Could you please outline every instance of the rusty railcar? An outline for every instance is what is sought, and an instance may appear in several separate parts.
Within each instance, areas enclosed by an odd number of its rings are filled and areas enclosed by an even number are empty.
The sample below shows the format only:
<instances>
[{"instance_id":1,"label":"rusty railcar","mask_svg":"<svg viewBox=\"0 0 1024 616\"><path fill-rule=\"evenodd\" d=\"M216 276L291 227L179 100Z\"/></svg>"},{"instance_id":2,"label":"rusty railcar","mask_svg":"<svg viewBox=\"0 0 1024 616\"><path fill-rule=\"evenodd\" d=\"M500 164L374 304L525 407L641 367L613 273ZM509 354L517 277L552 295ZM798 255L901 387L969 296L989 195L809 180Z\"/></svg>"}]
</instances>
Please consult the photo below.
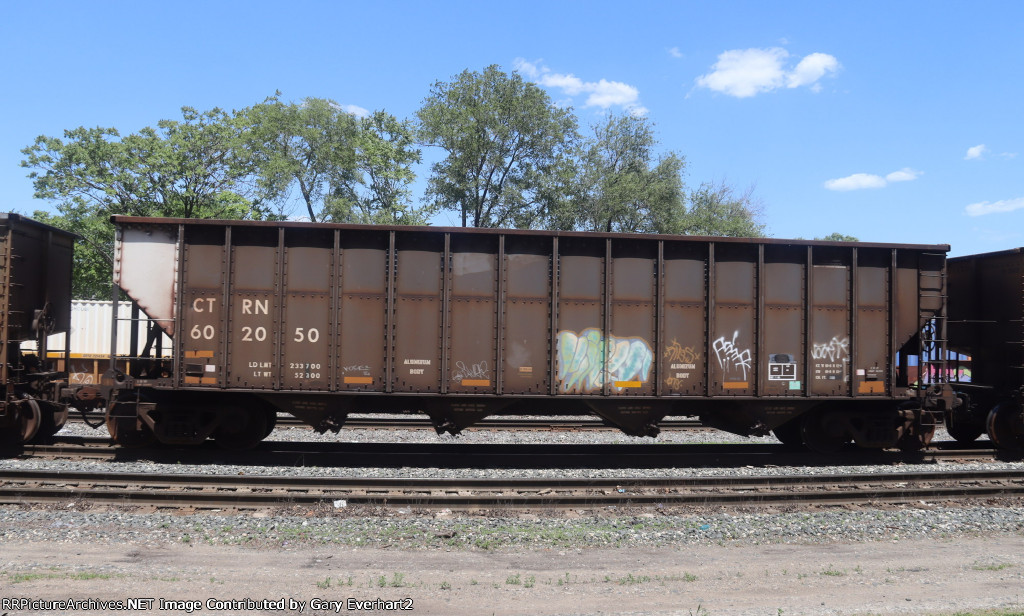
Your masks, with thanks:
<instances>
[{"instance_id":1,"label":"rusty railcar","mask_svg":"<svg viewBox=\"0 0 1024 616\"><path fill-rule=\"evenodd\" d=\"M943 322L945 245L895 245L781 240L266 222L212 221L117 217L115 283L174 339L173 363L135 361L132 374L114 373L109 426L121 441L148 430L167 443L194 443L211 436L231 447L252 444L267 432L277 409L287 411L319 429L339 429L350 412L411 411L429 414L438 431L456 433L489 414L595 414L631 435L656 435L658 422L667 415L699 416L705 423L739 434L765 434L774 429L783 440L830 451L852 440L869 448L924 443L930 438L934 413L927 387L911 381L911 357L942 340L924 326Z\"/></svg>"},{"instance_id":2,"label":"rusty railcar","mask_svg":"<svg viewBox=\"0 0 1024 616\"><path fill-rule=\"evenodd\" d=\"M951 361L950 380L964 404L946 416L950 433L960 441L972 441L985 431L997 446L1010 449L1024 449L1024 319L1024 247L1008 250L949 259L949 348L955 357ZM957 367L962 361L965 369Z\"/></svg>"},{"instance_id":3,"label":"rusty railcar","mask_svg":"<svg viewBox=\"0 0 1024 616\"><path fill-rule=\"evenodd\" d=\"M0 359L0 384L4 389L0 404L0 441L21 443L52 436L63 424L67 417L67 406L58 402L58 392L65 376L52 366L47 353L47 336L68 331L70 324L71 286L74 234L10 213L0 213Z\"/></svg>"}]
</instances>

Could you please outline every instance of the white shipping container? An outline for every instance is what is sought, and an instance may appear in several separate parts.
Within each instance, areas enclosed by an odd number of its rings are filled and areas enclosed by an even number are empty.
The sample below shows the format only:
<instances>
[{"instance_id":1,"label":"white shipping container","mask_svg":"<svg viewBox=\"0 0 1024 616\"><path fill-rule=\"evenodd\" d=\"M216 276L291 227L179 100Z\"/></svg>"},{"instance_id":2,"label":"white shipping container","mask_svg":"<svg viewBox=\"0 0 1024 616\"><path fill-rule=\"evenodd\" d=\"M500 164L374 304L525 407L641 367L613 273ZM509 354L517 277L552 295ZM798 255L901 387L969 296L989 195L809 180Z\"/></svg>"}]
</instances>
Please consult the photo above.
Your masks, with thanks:
<instances>
[{"instance_id":1,"label":"white shipping container","mask_svg":"<svg viewBox=\"0 0 1024 616\"><path fill-rule=\"evenodd\" d=\"M109 357L111 347L112 301L73 300L72 305L70 339L70 351L73 357ZM127 302L118 302L117 356L127 356L130 352L131 330L131 304ZM143 350L147 337L147 328L150 320L140 311L140 320L134 324L138 334L138 352ZM64 333L48 337L48 345L50 353L65 349ZM169 357L172 349L171 338L161 331L162 356ZM150 354L156 356L155 343Z\"/></svg>"}]
</instances>

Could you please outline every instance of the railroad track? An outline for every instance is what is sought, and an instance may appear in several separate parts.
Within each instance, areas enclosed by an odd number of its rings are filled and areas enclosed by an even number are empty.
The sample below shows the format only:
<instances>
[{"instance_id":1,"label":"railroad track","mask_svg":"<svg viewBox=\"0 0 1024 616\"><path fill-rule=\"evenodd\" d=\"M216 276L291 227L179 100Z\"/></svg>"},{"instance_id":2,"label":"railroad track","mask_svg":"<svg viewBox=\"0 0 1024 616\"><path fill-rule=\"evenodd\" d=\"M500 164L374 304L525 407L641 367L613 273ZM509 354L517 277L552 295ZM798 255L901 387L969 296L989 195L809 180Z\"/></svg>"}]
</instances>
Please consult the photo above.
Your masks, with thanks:
<instances>
[{"instance_id":1,"label":"railroad track","mask_svg":"<svg viewBox=\"0 0 1024 616\"><path fill-rule=\"evenodd\" d=\"M474 509L524 509L638 507L807 505L931 501L962 501L1024 496L1024 470L904 473L636 479L632 478L588 479L408 479L324 478L259 476L28 471L0 471L0 504L62 503L82 500L105 505L145 505L168 508L240 510L287 506L376 507Z\"/></svg>"},{"instance_id":2,"label":"railroad track","mask_svg":"<svg viewBox=\"0 0 1024 616\"><path fill-rule=\"evenodd\" d=\"M812 466L855 466L869 464L923 464L949 462L1019 461L1023 456L986 447L967 449L948 441L934 443L932 448L917 452L850 450L840 454L827 455L792 450L780 444L476 444L453 442L421 443L369 442L360 443L267 441L249 451L226 451L211 443L202 446L178 448L165 446L138 449L115 447L108 437L69 437L48 445L27 445L22 450L6 452L6 457L123 462L142 461L173 464L260 466L370 467L467 468L487 469L516 468L638 468Z\"/></svg>"},{"instance_id":3,"label":"railroad track","mask_svg":"<svg viewBox=\"0 0 1024 616\"><path fill-rule=\"evenodd\" d=\"M559 418L526 418L502 417L482 420L466 430L518 430L541 431L619 431L619 428L603 423L600 419L586 418L563 419ZM345 423L343 429L420 430L435 430L429 418L417 415L405 417L386 416L382 417L351 417ZM695 419L675 419L663 421L658 425L664 431L685 430L712 430ZM277 427L289 427L312 428L293 416L279 413L277 420ZM77 414L70 414L68 422L83 423L82 417ZM102 418L97 417L92 420L97 421Z\"/></svg>"}]
</instances>

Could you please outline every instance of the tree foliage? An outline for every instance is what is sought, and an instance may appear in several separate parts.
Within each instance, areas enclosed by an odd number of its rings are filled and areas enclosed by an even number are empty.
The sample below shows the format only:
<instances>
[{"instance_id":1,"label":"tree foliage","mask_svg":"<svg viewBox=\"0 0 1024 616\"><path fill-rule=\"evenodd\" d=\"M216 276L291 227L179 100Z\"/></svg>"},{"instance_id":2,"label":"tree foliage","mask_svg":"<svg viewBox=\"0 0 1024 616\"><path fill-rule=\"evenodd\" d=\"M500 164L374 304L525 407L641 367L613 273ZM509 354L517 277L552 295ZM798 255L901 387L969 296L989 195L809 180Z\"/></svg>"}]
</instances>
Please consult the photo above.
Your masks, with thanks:
<instances>
[{"instance_id":1,"label":"tree foliage","mask_svg":"<svg viewBox=\"0 0 1024 616\"><path fill-rule=\"evenodd\" d=\"M307 98L300 103L282 103L276 95L246 111L251 127L250 142L258 169L259 184L267 200L277 203L283 213L296 192L310 221L404 224L426 223L427 215L412 208L409 184L416 178L411 166L420 161L420 152L414 143L412 126L383 111L377 111L365 118L357 118L331 99Z\"/></svg>"},{"instance_id":2,"label":"tree foliage","mask_svg":"<svg viewBox=\"0 0 1024 616\"><path fill-rule=\"evenodd\" d=\"M676 152L655 155L657 143L654 127L646 118L630 115L611 115L593 128L593 135L585 140L577 152L568 181L564 183L565 196L548 221L550 228L591 231L758 237L763 235L764 226L760 221L761 205L753 196L753 188L739 195L725 182L705 183L688 192L684 182L685 159Z\"/></svg>"},{"instance_id":3,"label":"tree foliage","mask_svg":"<svg viewBox=\"0 0 1024 616\"><path fill-rule=\"evenodd\" d=\"M359 132L356 142L356 166L358 182L351 191L348 212L336 212L332 215L336 221L371 224L412 225L426 225L431 212L430 208L413 208L410 185L416 178L412 166L421 162L421 152L415 145L413 125L407 120L399 121L396 117L383 111L375 111L370 115L359 120Z\"/></svg>"},{"instance_id":4,"label":"tree foliage","mask_svg":"<svg viewBox=\"0 0 1024 616\"><path fill-rule=\"evenodd\" d=\"M678 232L687 235L696 235L738 237L763 237L765 226L761 221L763 205L753 196L753 187L740 194L724 182L713 183L706 182L690 192L688 208Z\"/></svg>"},{"instance_id":5,"label":"tree foliage","mask_svg":"<svg viewBox=\"0 0 1024 616\"><path fill-rule=\"evenodd\" d=\"M552 214L549 224L552 228L591 231L676 233L685 212L685 190L682 176L685 166L684 159L673 152L656 158L653 149L657 143L653 126L646 118L630 115L610 115L604 122L593 127L594 135L586 140L579 149L566 197Z\"/></svg>"},{"instance_id":6,"label":"tree foliage","mask_svg":"<svg viewBox=\"0 0 1024 616\"><path fill-rule=\"evenodd\" d=\"M492 65L480 72L466 70L446 82L435 82L417 113L418 125L380 110L359 118L328 98L305 98L299 103L284 103L279 93L243 111L181 109L181 120L166 120L123 137L116 128L78 128L65 131L62 138L41 136L22 151L37 198L54 202L56 213L36 211L35 218L81 235L75 258L74 293L77 298L109 298L113 244L110 215L240 219L284 218L298 202L308 220L381 224L428 224L430 216L442 209L459 212L463 226L739 236L763 236L762 207L750 190L739 194L725 182L704 183L692 190L684 184L685 158L674 151L659 152L655 126L643 116L611 114L593 126L591 136L581 138L572 109L557 107L540 87ZM422 156L417 141L443 151L444 158L432 165L421 208L414 207L411 187ZM850 241L857 238L834 233L823 240Z\"/></svg>"},{"instance_id":7,"label":"tree foliage","mask_svg":"<svg viewBox=\"0 0 1024 616\"><path fill-rule=\"evenodd\" d=\"M181 121L161 120L155 128L148 127L124 137L114 128L79 128L65 131L63 138L39 136L32 145L23 149L22 167L30 168L36 197L56 202L57 216L37 212L37 217L80 234L74 284L76 297L105 299L110 297L110 266L113 248L113 230L108 221L111 215L155 216L159 217L261 219L268 215L259 202L253 183L253 165L243 146L244 123L238 115L215 109L203 112L183 106Z\"/></svg>"},{"instance_id":8,"label":"tree foliage","mask_svg":"<svg viewBox=\"0 0 1024 616\"><path fill-rule=\"evenodd\" d=\"M309 220L322 221L329 219L333 200L345 200L348 187L356 180L355 143L358 130L357 120L331 99L305 98L301 104L281 102L276 95L244 111L251 127L250 143L258 169L258 182L265 199L279 204L279 212L285 210L294 190L304 206Z\"/></svg>"},{"instance_id":9,"label":"tree foliage","mask_svg":"<svg viewBox=\"0 0 1024 616\"><path fill-rule=\"evenodd\" d=\"M557 109L547 94L536 85L526 82L517 74L507 74L494 64L481 72L464 71L449 82L436 82L418 112L421 138L428 144L442 148L447 153L443 161L433 164L426 198L437 208L461 212L462 226L529 228L538 224L552 206L548 201L552 196L547 176L557 169L562 157L576 135L576 120L570 109Z\"/></svg>"},{"instance_id":10,"label":"tree foliage","mask_svg":"<svg viewBox=\"0 0 1024 616\"><path fill-rule=\"evenodd\" d=\"M814 239L824 241L849 242L856 242L860 241L857 237L849 235L842 234L838 232L834 232L826 236L819 238Z\"/></svg>"},{"instance_id":11,"label":"tree foliage","mask_svg":"<svg viewBox=\"0 0 1024 616\"><path fill-rule=\"evenodd\" d=\"M115 128L78 128L64 132L64 139L42 136L21 152L26 156L21 166L36 169L30 173L37 198L58 201L58 207L72 203L90 207L104 217L112 214L193 218L259 218L266 215L254 198L251 182L252 164L241 147L242 125L237 116L218 109L200 113L189 107L182 107L183 121L161 120L156 129L148 127L122 138Z\"/></svg>"}]
</instances>

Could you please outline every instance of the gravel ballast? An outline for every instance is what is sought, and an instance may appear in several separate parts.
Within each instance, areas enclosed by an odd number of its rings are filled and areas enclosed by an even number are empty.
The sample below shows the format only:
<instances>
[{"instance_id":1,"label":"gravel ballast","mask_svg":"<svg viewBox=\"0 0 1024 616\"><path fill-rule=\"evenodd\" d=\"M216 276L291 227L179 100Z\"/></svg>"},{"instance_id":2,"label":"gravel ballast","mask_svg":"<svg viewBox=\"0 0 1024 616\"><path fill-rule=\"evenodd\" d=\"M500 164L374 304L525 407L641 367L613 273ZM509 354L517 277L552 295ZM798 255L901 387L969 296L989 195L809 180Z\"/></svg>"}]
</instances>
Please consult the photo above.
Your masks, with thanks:
<instances>
[{"instance_id":1,"label":"gravel ballast","mask_svg":"<svg viewBox=\"0 0 1024 616\"><path fill-rule=\"evenodd\" d=\"M98 507L79 500L45 506L0 507L0 588L4 597L61 599L147 597L205 602L210 599L295 600L307 602L303 613L365 613L348 601L407 601L412 610L374 609L368 613L539 615L727 616L749 614L944 614L977 609L1019 609L1024 599L1024 507L1006 499L978 505L921 502L897 506L697 508L681 509L647 508L517 512L469 512L323 505L248 512L161 511L143 507ZM239 475L473 478L524 477L671 477L835 473L927 472L931 470L1024 468L1019 462L789 468L785 467L617 469L494 469L307 467L169 464L140 461L9 460L0 460L0 468ZM301 428L278 428L268 440L479 444L548 443L774 443L774 438L746 439L712 431L666 432L657 439L636 439L612 432L468 432L457 440L422 430L349 430L323 435ZM70 424L61 435L102 436L104 432ZM198 609L194 613L247 614L253 609ZM311 608L311 600L338 601L330 607ZM39 614L87 613L79 611L36 609ZM125 613L119 610L89 610L90 614ZM297 614L295 608L260 612Z\"/></svg>"},{"instance_id":2,"label":"gravel ballast","mask_svg":"<svg viewBox=\"0 0 1024 616\"><path fill-rule=\"evenodd\" d=\"M495 549L520 546L579 547L787 543L794 542L870 541L999 533L1024 533L1024 510L1002 501L998 506L953 506L925 502L899 506L797 509L793 507L766 509L753 507L737 510L602 509L515 514L358 507L338 509L329 501L316 509L284 509L239 514L230 512L171 514L136 508L99 508L80 501L42 510L25 507L6 507L0 538L16 540L50 537L58 541L74 541L86 535L96 540L202 542L235 545L286 545L298 543L457 549ZM464 478L572 477L599 478L686 477L906 472L1024 468L1022 462L952 463L886 466L609 469L480 469L311 467L166 464L142 461L79 461L27 459L0 461L0 468L165 473L323 477ZM560 444L776 442L770 437L747 439L715 431L677 431L664 433L656 439L633 438L614 432L468 431L457 439L424 430L344 430L339 434L319 434L304 428L278 428L267 441L383 442L477 444L556 443ZM61 436L95 436L105 434L80 424L67 424Z\"/></svg>"}]
</instances>

